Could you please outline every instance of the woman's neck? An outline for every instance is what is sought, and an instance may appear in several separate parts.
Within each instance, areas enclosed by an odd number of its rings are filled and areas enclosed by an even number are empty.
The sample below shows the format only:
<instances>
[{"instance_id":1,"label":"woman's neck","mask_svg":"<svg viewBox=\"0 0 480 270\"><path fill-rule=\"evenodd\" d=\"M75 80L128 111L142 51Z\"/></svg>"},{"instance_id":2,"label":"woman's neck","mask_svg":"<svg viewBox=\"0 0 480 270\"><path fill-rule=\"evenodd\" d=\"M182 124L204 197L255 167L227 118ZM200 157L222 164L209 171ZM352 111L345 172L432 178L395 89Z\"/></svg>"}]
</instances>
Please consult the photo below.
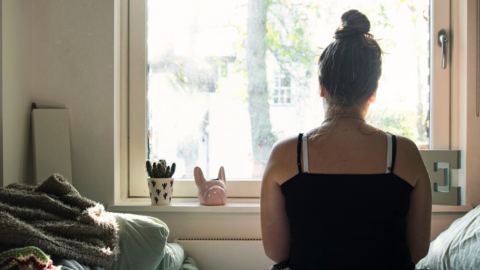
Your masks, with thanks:
<instances>
[{"instance_id":1,"label":"woman's neck","mask_svg":"<svg viewBox=\"0 0 480 270\"><path fill-rule=\"evenodd\" d=\"M355 119L355 117L357 117L361 119L365 119L368 111L368 106L361 106L341 107L330 106L326 109L325 114L325 119L338 118L350 118Z\"/></svg>"}]
</instances>

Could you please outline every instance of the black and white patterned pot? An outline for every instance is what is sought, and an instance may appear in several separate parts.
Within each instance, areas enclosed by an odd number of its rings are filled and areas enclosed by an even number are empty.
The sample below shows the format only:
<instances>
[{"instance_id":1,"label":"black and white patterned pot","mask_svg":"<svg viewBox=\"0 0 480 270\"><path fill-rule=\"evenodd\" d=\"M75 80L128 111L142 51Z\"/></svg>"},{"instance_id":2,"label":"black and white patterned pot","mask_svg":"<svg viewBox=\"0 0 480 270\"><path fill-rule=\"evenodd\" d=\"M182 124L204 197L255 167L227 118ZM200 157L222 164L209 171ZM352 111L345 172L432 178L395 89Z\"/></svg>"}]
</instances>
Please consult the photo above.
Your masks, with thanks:
<instances>
[{"instance_id":1,"label":"black and white patterned pot","mask_svg":"<svg viewBox=\"0 0 480 270\"><path fill-rule=\"evenodd\" d=\"M172 178L147 178L150 196L152 206L153 205L169 205L171 201L173 191L174 179Z\"/></svg>"}]
</instances>

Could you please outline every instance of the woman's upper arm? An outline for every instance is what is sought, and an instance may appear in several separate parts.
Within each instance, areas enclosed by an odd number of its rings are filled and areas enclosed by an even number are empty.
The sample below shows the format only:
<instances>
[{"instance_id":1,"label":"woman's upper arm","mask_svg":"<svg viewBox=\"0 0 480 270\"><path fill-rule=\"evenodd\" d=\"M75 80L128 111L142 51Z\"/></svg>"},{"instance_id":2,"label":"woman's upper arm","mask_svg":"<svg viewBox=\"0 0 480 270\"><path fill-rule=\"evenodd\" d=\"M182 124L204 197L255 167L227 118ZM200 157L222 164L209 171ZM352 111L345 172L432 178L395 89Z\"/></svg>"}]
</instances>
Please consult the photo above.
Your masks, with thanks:
<instances>
[{"instance_id":1,"label":"woman's upper arm","mask_svg":"<svg viewBox=\"0 0 480 270\"><path fill-rule=\"evenodd\" d=\"M280 166L280 162L277 157L279 151L278 147L275 147L268 161L262 182L261 197L261 218L262 238L265 252L268 257L277 263L288 258L290 245L290 233L289 222L285 208L285 199L281 191L280 186L276 180L278 176L278 170Z\"/></svg>"},{"instance_id":2,"label":"woman's upper arm","mask_svg":"<svg viewBox=\"0 0 480 270\"><path fill-rule=\"evenodd\" d=\"M432 203L431 189L429 176L419 152L415 144L411 141L411 156L416 168L418 171L416 184L410 195L410 207L407 216L407 228L406 239L412 258L412 262L416 263L421 259L427 255L430 242Z\"/></svg>"}]
</instances>

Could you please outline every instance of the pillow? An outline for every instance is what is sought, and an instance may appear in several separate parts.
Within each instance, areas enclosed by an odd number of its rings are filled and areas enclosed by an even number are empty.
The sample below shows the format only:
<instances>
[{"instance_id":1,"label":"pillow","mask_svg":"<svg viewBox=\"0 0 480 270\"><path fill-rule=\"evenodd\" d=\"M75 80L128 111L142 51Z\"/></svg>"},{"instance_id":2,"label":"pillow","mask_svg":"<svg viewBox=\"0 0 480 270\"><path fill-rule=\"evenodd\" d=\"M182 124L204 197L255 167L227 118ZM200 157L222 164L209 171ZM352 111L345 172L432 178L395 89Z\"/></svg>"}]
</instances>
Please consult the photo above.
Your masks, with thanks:
<instances>
[{"instance_id":1,"label":"pillow","mask_svg":"<svg viewBox=\"0 0 480 270\"><path fill-rule=\"evenodd\" d=\"M184 262L181 269L179 270L199 270L194 259L190 257L187 257Z\"/></svg>"},{"instance_id":2,"label":"pillow","mask_svg":"<svg viewBox=\"0 0 480 270\"><path fill-rule=\"evenodd\" d=\"M469 212L464 216L454 221L450 227L436 238L430 245L429 252L426 257L421 260L417 263L416 268L430 268L436 270L446 270L479 269L480 263L480 206L478 206Z\"/></svg>"},{"instance_id":3,"label":"pillow","mask_svg":"<svg viewBox=\"0 0 480 270\"><path fill-rule=\"evenodd\" d=\"M114 213L119 227L120 247L120 254L117 260L113 263L112 269L125 270L129 269L162 270L177 270L181 268L185 258L185 253L182 247L175 243L167 243L167 238L169 234L169 230L166 224L156 218L130 214L124 214Z\"/></svg>"}]
</instances>

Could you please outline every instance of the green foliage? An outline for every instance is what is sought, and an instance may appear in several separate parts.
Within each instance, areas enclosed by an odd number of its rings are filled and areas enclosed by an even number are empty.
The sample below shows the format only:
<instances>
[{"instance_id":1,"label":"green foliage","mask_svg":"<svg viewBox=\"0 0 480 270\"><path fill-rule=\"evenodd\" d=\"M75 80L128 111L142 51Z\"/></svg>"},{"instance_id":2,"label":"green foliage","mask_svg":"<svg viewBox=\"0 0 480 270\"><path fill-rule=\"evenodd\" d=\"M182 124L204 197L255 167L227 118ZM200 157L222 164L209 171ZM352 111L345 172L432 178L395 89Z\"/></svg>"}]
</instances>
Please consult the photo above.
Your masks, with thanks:
<instances>
[{"instance_id":1,"label":"green foliage","mask_svg":"<svg viewBox=\"0 0 480 270\"><path fill-rule=\"evenodd\" d=\"M424 145L428 145L428 138L424 135L419 136L417 126L417 113L410 111L402 111L396 110L394 111L385 109L379 110L371 109L367 118L368 123L385 131L395 134L407 137L413 140L416 144L420 146Z\"/></svg>"},{"instance_id":2,"label":"green foliage","mask_svg":"<svg viewBox=\"0 0 480 270\"><path fill-rule=\"evenodd\" d=\"M311 34L312 18L316 16L316 11L321 7L308 3L300 3L290 0L280 0L282 1L269 0L269 6L267 20L267 27L266 44L267 50L275 59L281 70L286 71L292 75L292 79L296 81L298 85L304 85L311 73L311 68L315 66L315 54L312 48L314 48L310 38Z\"/></svg>"},{"instance_id":3,"label":"green foliage","mask_svg":"<svg viewBox=\"0 0 480 270\"><path fill-rule=\"evenodd\" d=\"M171 178L174 173L176 168L176 164L172 163L171 167L166 165L167 164L165 160L161 160L157 163L155 162L151 163L150 160L146 160L146 167L148 175L152 178Z\"/></svg>"},{"instance_id":4,"label":"green foliage","mask_svg":"<svg viewBox=\"0 0 480 270\"><path fill-rule=\"evenodd\" d=\"M320 11L325 12L315 1L306 1L304 4L294 0L264 0L267 6L265 46L267 51L267 58L273 57L280 71L290 74L293 81L300 87L307 88L311 75L315 73L316 67L316 55L314 51L315 45L311 42L312 31L315 31L313 24L314 20L320 16ZM247 77L246 59L247 29L242 25L236 25L232 24L228 26L236 28L242 41L235 43L236 59L234 63L236 73ZM241 89L232 95L240 99L247 104L250 98L247 89Z\"/></svg>"}]
</instances>

